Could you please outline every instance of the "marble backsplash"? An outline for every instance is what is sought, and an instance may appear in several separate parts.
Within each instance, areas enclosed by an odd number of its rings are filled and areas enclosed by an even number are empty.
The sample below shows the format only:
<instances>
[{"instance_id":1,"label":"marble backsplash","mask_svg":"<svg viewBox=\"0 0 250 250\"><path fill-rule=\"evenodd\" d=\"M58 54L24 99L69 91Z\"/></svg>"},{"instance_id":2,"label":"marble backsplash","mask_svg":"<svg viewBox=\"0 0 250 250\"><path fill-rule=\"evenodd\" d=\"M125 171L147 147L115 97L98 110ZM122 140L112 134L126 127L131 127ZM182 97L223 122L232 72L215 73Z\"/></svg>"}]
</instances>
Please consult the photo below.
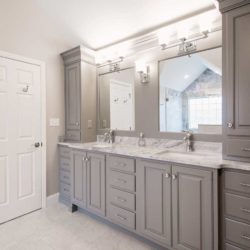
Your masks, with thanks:
<instances>
[{"instance_id":1,"label":"marble backsplash","mask_svg":"<svg viewBox=\"0 0 250 250\"><path fill-rule=\"evenodd\" d=\"M180 140L167 139L151 138L144 138L146 147L154 147L176 151L178 151L182 152L186 150L186 144L184 141ZM222 143L214 142L193 141L193 150L197 152L200 152L210 154L221 154L222 152ZM114 142L115 144L124 145L138 146L138 142L139 138L137 137L136 137L115 136L115 140ZM97 141L99 142L103 142L105 136L101 135L97 135Z\"/></svg>"}]
</instances>

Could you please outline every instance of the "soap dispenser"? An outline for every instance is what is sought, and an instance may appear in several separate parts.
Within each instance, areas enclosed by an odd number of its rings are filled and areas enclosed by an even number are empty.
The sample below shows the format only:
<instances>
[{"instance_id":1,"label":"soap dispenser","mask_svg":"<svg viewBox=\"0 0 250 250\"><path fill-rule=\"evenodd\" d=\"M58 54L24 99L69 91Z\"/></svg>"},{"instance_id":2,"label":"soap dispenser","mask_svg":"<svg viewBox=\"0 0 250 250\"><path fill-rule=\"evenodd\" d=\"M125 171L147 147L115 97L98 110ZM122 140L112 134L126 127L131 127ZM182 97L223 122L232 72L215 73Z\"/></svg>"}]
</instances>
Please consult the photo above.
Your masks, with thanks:
<instances>
[{"instance_id":1,"label":"soap dispenser","mask_svg":"<svg viewBox=\"0 0 250 250\"><path fill-rule=\"evenodd\" d=\"M146 142L144 136L144 135L141 131L140 133L138 142L138 146L141 147L142 147L146 146Z\"/></svg>"}]
</instances>

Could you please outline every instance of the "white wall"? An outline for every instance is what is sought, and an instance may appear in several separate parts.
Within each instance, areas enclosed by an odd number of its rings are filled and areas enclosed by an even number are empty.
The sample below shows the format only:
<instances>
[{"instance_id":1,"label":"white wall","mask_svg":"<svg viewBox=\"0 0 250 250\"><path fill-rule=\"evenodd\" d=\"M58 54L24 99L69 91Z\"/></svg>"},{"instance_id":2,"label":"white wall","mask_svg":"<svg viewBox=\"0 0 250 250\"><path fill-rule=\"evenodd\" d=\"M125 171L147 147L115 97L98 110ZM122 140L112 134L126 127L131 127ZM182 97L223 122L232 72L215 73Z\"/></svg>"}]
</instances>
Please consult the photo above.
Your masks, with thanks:
<instances>
[{"instance_id":1,"label":"white wall","mask_svg":"<svg viewBox=\"0 0 250 250\"><path fill-rule=\"evenodd\" d=\"M56 24L50 18L43 14L37 6L34 0L0 0L0 50L44 61L46 64L47 104L47 196L57 192L58 192L58 175L57 152L57 141L59 136L64 134L64 81L63 64L59 54L64 51L80 44L80 41L72 41L69 36L60 31ZM48 122L50 117L59 117L61 123L59 127L49 127Z\"/></svg>"}]
</instances>

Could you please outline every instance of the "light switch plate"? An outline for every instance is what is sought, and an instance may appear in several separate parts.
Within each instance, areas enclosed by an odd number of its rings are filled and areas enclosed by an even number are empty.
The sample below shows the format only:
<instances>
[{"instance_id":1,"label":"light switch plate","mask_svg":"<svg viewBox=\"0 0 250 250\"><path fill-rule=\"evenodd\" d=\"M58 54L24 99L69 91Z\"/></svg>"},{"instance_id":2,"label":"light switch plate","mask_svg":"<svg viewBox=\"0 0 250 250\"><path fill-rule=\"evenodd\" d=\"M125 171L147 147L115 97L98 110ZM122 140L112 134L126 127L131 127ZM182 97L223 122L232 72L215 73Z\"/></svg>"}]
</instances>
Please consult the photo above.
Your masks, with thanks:
<instances>
[{"instance_id":1,"label":"light switch plate","mask_svg":"<svg viewBox=\"0 0 250 250\"><path fill-rule=\"evenodd\" d=\"M92 128L92 120L88 120L88 121L87 125L89 129Z\"/></svg>"},{"instance_id":2,"label":"light switch plate","mask_svg":"<svg viewBox=\"0 0 250 250\"><path fill-rule=\"evenodd\" d=\"M55 127L60 126L60 119L58 118L50 118L49 123L49 124L51 127Z\"/></svg>"}]
</instances>

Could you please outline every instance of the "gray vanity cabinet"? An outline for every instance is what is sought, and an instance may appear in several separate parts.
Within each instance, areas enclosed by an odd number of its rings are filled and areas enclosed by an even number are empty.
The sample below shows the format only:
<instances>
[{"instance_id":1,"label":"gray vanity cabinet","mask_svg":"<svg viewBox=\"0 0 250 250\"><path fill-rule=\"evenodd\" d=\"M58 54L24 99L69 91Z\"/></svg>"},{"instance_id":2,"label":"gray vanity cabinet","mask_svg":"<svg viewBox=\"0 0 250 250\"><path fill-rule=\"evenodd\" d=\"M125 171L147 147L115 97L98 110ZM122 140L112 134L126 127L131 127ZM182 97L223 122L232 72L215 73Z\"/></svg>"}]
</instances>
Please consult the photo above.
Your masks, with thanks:
<instances>
[{"instance_id":1,"label":"gray vanity cabinet","mask_svg":"<svg viewBox=\"0 0 250 250\"><path fill-rule=\"evenodd\" d=\"M100 215L105 216L105 162L105 156L101 154L89 153L87 155L87 209L95 213Z\"/></svg>"},{"instance_id":2,"label":"gray vanity cabinet","mask_svg":"<svg viewBox=\"0 0 250 250\"><path fill-rule=\"evenodd\" d=\"M87 142L96 141L96 68L95 61L93 56L88 54L87 50L83 46L79 46L75 48L61 54L64 61L65 69L65 110L66 116L65 125L66 129L65 134L65 139L68 141Z\"/></svg>"},{"instance_id":3,"label":"gray vanity cabinet","mask_svg":"<svg viewBox=\"0 0 250 250\"><path fill-rule=\"evenodd\" d=\"M166 164L162 164L156 163L149 161L137 160L137 185L136 183L137 190L137 229L139 233L149 239L153 240L159 244L167 247L171 245L171 178L171 166Z\"/></svg>"},{"instance_id":4,"label":"gray vanity cabinet","mask_svg":"<svg viewBox=\"0 0 250 250\"><path fill-rule=\"evenodd\" d=\"M80 132L80 83L80 63L75 63L65 66L65 92L66 120L66 129L70 134L69 130L76 130Z\"/></svg>"},{"instance_id":5,"label":"gray vanity cabinet","mask_svg":"<svg viewBox=\"0 0 250 250\"><path fill-rule=\"evenodd\" d=\"M213 221L212 198L212 172L184 167L174 166L172 168L172 197L173 205L172 203L173 225L173 248L179 250L191 250L196 249L209 250L214 249L213 242Z\"/></svg>"},{"instance_id":6,"label":"gray vanity cabinet","mask_svg":"<svg viewBox=\"0 0 250 250\"><path fill-rule=\"evenodd\" d=\"M250 59L249 47L250 41L250 2L248 1L225 0L220 3L221 10L223 13L223 116L224 114L223 121L224 126L223 133L223 153L225 158L230 159L237 159L245 161L250 161L250 114L249 110L250 102L250 69L249 71Z\"/></svg>"},{"instance_id":7,"label":"gray vanity cabinet","mask_svg":"<svg viewBox=\"0 0 250 250\"><path fill-rule=\"evenodd\" d=\"M87 198L87 165L86 156L87 156L86 152L82 151L73 151L72 160L72 171L71 178L72 182L71 195L71 203L76 205L82 208L86 208Z\"/></svg>"}]
</instances>

